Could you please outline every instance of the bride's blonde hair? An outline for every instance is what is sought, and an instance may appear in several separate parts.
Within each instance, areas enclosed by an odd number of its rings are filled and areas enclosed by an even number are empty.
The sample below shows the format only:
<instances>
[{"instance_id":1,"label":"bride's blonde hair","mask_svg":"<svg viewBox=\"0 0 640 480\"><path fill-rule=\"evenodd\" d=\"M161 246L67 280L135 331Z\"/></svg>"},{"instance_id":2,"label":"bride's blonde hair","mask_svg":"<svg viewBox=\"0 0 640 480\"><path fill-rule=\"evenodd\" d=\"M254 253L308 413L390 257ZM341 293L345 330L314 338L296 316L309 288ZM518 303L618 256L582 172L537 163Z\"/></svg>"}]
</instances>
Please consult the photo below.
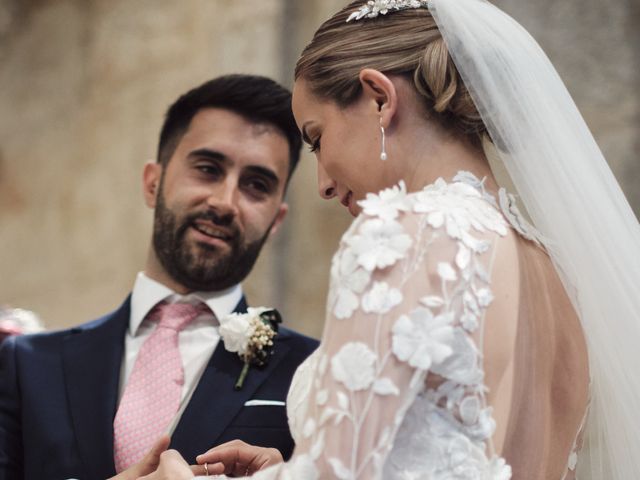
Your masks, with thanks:
<instances>
[{"instance_id":1,"label":"bride's blonde hair","mask_svg":"<svg viewBox=\"0 0 640 480\"><path fill-rule=\"evenodd\" d=\"M320 98L332 100L341 107L345 107L356 101L362 91L358 76L363 68L372 68L389 75L401 75L411 81L424 104L428 117L446 128L469 137L475 145L486 132L486 128L449 54L443 39L430 12L425 8L406 10L378 16L377 18L346 22L347 17L363 4L364 0L358 0L343 8L320 26L310 43L304 49L295 67L295 79L304 79L313 94Z\"/></svg>"}]
</instances>

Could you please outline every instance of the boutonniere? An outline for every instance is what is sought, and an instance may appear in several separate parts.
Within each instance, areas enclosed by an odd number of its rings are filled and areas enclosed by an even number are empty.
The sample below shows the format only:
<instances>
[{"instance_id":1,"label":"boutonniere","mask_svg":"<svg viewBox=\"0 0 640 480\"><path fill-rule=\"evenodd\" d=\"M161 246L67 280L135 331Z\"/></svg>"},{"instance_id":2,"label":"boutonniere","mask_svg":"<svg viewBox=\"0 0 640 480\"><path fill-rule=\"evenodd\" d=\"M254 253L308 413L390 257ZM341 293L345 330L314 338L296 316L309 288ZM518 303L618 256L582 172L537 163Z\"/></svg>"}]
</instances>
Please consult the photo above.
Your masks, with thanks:
<instances>
[{"instance_id":1,"label":"boutonniere","mask_svg":"<svg viewBox=\"0 0 640 480\"><path fill-rule=\"evenodd\" d=\"M278 331L278 324L282 321L279 312L274 309L263 307L253 308L249 307L246 313L232 313L221 319L219 332L226 350L237 353L244 365L235 385L236 390L241 389L249 370L250 366L263 367L267 364L270 356L273 352L273 340Z\"/></svg>"}]
</instances>

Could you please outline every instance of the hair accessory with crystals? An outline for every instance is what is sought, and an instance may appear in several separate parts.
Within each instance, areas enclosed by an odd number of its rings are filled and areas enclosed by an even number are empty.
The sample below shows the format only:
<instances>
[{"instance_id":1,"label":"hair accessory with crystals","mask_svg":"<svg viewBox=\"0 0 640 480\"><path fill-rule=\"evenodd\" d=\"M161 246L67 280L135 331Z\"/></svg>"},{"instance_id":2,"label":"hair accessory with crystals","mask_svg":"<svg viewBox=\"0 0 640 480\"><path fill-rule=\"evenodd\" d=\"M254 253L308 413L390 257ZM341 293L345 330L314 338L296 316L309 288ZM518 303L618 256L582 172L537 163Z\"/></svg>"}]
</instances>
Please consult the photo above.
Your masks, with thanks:
<instances>
[{"instance_id":1,"label":"hair accessory with crystals","mask_svg":"<svg viewBox=\"0 0 640 480\"><path fill-rule=\"evenodd\" d=\"M396 11L408 9L427 8L429 0L369 0L364 5L354 12L348 17L347 22L354 20L359 20L363 18L374 18L380 15L385 15L390 11Z\"/></svg>"}]
</instances>

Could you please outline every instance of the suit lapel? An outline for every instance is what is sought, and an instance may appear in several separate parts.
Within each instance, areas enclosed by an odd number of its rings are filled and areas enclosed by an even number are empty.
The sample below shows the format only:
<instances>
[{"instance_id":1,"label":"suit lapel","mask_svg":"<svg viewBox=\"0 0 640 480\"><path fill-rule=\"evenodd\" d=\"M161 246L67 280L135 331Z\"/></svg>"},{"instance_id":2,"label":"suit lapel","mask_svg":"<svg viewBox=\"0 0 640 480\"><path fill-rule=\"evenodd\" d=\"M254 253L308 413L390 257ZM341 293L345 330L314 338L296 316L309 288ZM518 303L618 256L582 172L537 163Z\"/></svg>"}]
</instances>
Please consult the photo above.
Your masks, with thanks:
<instances>
[{"instance_id":1,"label":"suit lapel","mask_svg":"<svg viewBox=\"0 0 640 480\"><path fill-rule=\"evenodd\" d=\"M253 394L269 377L276 369L278 364L286 355L289 350L288 342L277 341L274 352L265 368L261 369L251 367L241 390L235 390L234 386L244 365L237 354L226 351L221 340L217 346L172 437L171 447L181 452L187 461L194 464L196 455L203 453L217 442L217 440ZM246 304L244 297L234 311L246 311Z\"/></svg>"},{"instance_id":2,"label":"suit lapel","mask_svg":"<svg viewBox=\"0 0 640 480\"><path fill-rule=\"evenodd\" d=\"M124 334L129 322L130 302L129 297L118 310L87 327L75 329L65 338L63 348L63 362L70 413L77 440L77 448L89 478L104 478L115 473L113 457L113 420L117 404L117 396L124 343Z\"/></svg>"}]
</instances>

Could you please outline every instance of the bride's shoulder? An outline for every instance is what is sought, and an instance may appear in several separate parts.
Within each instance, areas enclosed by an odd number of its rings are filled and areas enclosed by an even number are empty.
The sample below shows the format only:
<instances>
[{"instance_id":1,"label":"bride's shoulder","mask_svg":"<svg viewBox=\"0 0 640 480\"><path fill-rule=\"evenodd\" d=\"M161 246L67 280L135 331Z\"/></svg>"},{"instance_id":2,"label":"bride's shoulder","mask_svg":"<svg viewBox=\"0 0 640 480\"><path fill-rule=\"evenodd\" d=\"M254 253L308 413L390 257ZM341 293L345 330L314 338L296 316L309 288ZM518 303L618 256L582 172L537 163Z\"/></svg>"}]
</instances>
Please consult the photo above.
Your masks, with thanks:
<instances>
[{"instance_id":1,"label":"bride's shoulder","mask_svg":"<svg viewBox=\"0 0 640 480\"><path fill-rule=\"evenodd\" d=\"M496 202L479 187L480 183L476 185L459 173L450 183L441 178L417 192L407 192L404 182L375 194L368 194L366 198L359 202L362 212L344 236L348 237L372 230L391 233L398 232L399 229L411 231L428 229L441 230L454 239L461 240L475 231L481 233L491 232L503 236L507 234L509 225Z\"/></svg>"}]
</instances>

